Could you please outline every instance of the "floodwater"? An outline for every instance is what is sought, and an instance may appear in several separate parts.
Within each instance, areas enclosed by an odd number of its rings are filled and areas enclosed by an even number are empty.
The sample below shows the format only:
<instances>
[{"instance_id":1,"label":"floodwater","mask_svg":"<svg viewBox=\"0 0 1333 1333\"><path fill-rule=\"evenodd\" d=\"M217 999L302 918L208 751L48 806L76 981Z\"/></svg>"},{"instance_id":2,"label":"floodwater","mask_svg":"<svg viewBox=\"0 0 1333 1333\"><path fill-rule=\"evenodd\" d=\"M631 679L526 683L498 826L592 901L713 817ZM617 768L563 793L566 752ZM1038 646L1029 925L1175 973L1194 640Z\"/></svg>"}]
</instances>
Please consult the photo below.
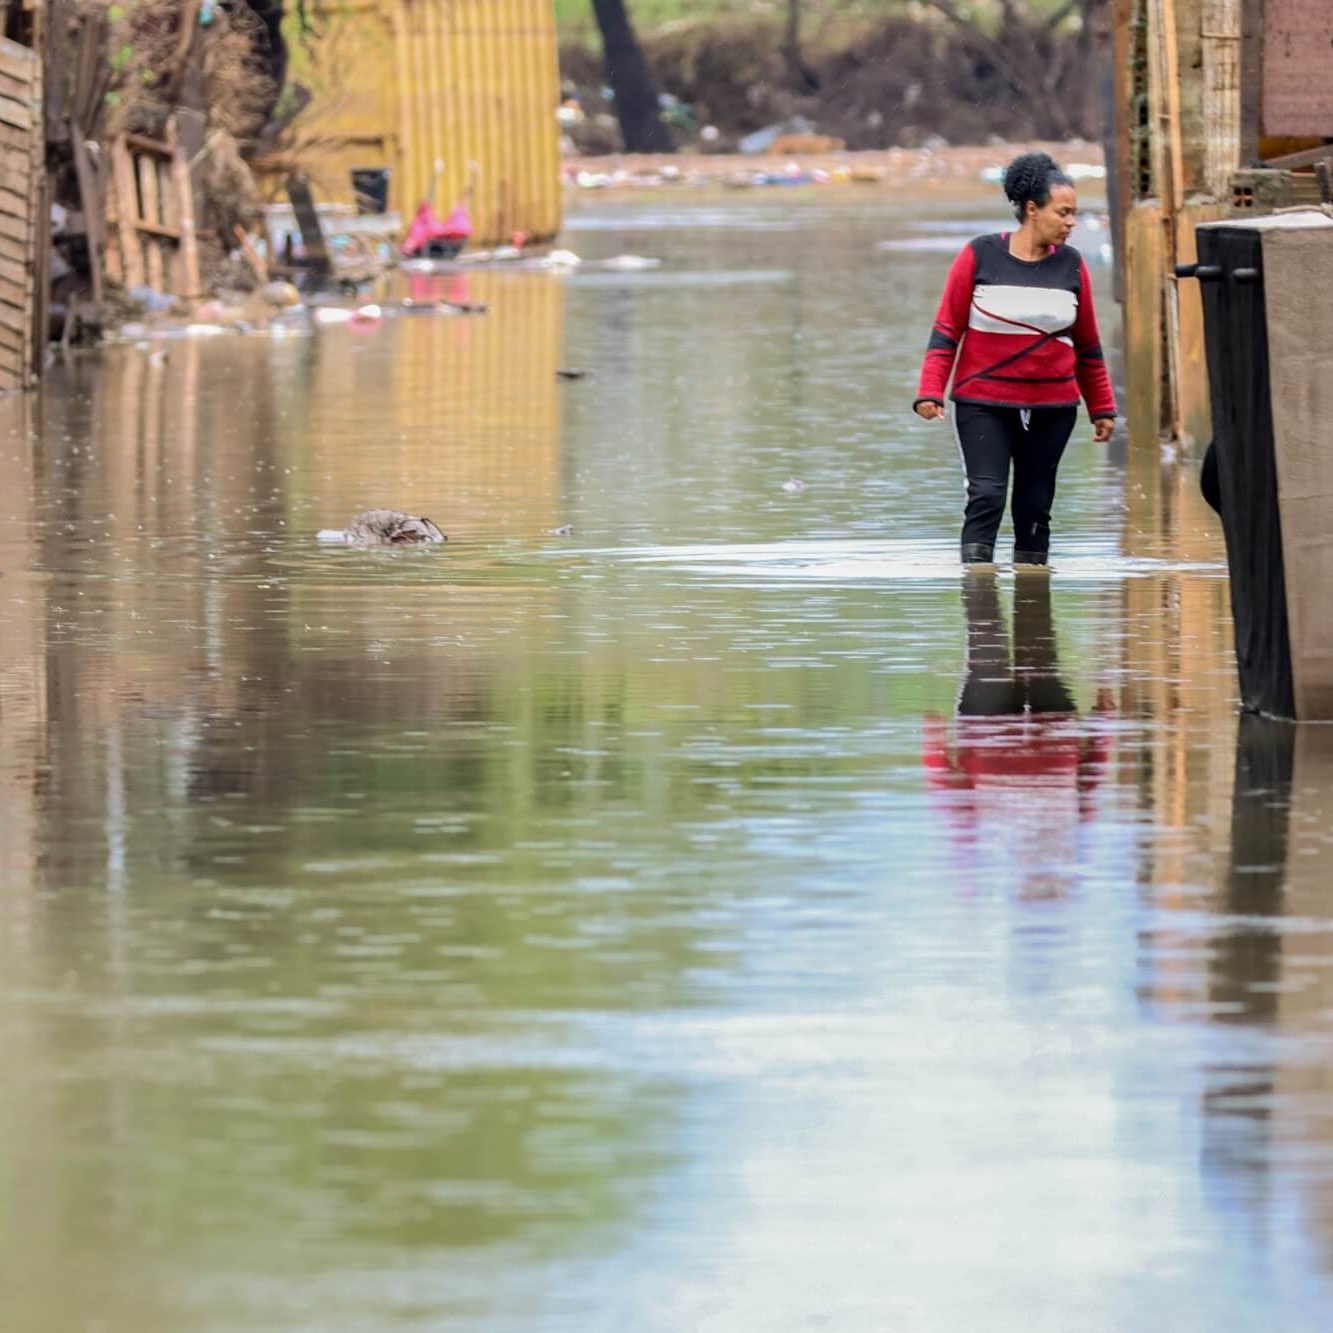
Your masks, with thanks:
<instances>
[{"instance_id":1,"label":"floodwater","mask_svg":"<svg viewBox=\"0 0 1333 1333\"><path fill-rule=\"evenodd\" d=\"M632 251L663 259L651 273L488 273L414 281L416 291L490 302L482 317L397 316L377 326L117 348L53 373L42 396L0 403L0 1320L13 1333L557 1330L1324 1330L1333 1322L1333 914L1328 895L1333 732L1238 720L1220 536L1188 470L1081 428L1061 476L1054 575L961 579L953 559L962 484L949 431L909 414L916 365L954 240L994 218L983 201L862 198L840 207L776 193L582 203L565 242L588 257ZM318 546L312 534L376 503L429 514L452 538L435 551L359 552Z\"/></svg>"}]
</instances>

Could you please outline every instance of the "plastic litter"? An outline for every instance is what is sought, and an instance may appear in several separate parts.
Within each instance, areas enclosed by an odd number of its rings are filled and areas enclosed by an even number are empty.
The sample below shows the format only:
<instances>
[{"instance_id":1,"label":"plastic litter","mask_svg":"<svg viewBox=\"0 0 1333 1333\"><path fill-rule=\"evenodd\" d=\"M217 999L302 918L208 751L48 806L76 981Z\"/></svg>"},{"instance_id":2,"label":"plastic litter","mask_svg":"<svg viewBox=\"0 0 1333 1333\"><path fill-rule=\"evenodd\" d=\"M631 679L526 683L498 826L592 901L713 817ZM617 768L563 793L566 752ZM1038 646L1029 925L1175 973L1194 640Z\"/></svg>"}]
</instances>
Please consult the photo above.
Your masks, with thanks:
<instances>
[{"instance_id":1,"label":"plastic litter","mask_svg":"<svg viewBox=\"0 0 1333 1333\"><path fill-rule=\"evenodd\" d=\"M175 304L175 297L158 291L147 285L138 285L129 289L128 296L149 314L163 313L171 309Z\"/></svg>"},{"instance_id":2,"label":"plastic litter","mask_svg":"<svg viewBox=\"0 0 1333 1333\"><path fill-rule=\"evenodd\" d=\"M779 138L789 135L807 135L813 133L814 127L808 119L800 115L796 115L747 135L740 140L738 146L741 152L747 154L761 154L769 151Z\"/></svg>"}]
</instances>

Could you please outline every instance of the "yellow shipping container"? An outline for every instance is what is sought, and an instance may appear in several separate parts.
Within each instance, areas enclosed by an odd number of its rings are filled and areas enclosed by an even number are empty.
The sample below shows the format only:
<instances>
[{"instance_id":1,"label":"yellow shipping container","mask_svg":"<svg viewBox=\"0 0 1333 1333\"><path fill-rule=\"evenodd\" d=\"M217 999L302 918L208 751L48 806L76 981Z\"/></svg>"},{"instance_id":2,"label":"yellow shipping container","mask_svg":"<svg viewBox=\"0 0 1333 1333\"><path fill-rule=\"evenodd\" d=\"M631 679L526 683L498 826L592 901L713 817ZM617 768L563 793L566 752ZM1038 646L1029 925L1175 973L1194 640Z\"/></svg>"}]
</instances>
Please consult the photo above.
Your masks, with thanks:
<instances>
[{"instance_id":1,"label":"yellow shipping container","mask_svg":"<svg viewBox=\"0 0 1333 1333\"><path fill-rule=\"evenodd\" d=\"M390 168L390 206L408 219L431 191L436 208L444 212L462 195L475 163L475 190L471 204L477 244L503 243L520 231L537 240L555 236L561 223L558 129L555 114L559 97L557 42L552 0L324 0L310 7L307 33L289 31L290 83L307 87L313 99L297 120L295 150L321 201L350 202L352 168Z\"/></svg>"}]
</instances>

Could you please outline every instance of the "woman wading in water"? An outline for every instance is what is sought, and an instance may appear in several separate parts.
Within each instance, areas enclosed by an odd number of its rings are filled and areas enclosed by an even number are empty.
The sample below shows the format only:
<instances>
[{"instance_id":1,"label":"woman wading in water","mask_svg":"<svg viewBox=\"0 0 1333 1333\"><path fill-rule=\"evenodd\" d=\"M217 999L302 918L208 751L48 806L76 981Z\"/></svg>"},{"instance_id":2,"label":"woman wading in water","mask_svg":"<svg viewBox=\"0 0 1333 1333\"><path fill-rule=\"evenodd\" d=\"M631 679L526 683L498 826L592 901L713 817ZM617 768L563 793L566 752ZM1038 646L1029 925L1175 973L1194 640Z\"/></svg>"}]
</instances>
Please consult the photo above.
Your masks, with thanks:
<instances>
[{"instance_id":1,"label":"woman wading in water","mask_svg":"<svg viewBox=\"0 0 1333 1333\"><path fill-rule=\"evenodd\" d=\"M1004 189L1020 224L1015 231L977 237L964 248L952 266L929 342L914 408L927 421L944 417L945 390L952 371L955 424L968 481L961 553L964 564L991 564L1013 467L1014 565L1044 565L1048 562L1051 508L1060 460L1075 424L1080 395L1087 405L1098 443L1110 439L1117 410L1099 339L1088 267L1076 249L1066 243L1076 221L1077 203L1073 183L1047 154L1033 153L1015 158L1004 175Z\"/></svg>"}]
</instances>

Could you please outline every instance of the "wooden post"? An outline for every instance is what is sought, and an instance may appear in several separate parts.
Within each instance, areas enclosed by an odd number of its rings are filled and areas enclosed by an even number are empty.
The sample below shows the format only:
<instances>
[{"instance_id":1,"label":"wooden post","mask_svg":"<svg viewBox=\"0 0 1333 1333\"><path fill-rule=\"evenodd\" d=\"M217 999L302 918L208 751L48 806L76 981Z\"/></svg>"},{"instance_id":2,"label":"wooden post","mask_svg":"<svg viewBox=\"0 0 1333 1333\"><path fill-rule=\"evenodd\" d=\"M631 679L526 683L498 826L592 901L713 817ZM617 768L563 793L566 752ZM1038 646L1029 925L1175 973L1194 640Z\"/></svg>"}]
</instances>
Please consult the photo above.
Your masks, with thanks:
<instances>
[{"instance_id":1,"label":"wooden post","mask_svg":"<svg viewBox=\"0 0 1333 1333\"><path fill-rule=\"evenodd\" d=\"M89 156L87 142L77 121L71 120L70 127L75 169L85 227L86 242L88 247L92 297L94 304L100 307L103 299L103 265L106 251L105 204L97 172Z\"/></svg>"},{"instance_id":2,"label":"wooden post","mask_svg":"<svg viewBox=\"0 0 1333 1333\"><path fill-rule=\"evenodd\" d=\"M134 168L128 145L123 135L113 140L110 150L112 173L116 202L117 239L119 244L123 281L128 288L145 285L146 280L143 251L137 224L140 216L137 185Z\"/></svg>"},{"instance_id":3,"label":"wooden post","mask_svg":"<svg viewBox=\"0 0 1333 1333\"><path fill-rule=\"evenodd\" d=\"M170 170L173 194L175 201L176 222L180 235L177 291L179 295L191 299L200 295L201 286L193 187L189 163L180 142L174 118L168 125L167 141L172 151Z\"/></svg>"},{"instance_id":4,"label":"wooden post","mask_svg":"<svg viewBox=\"0 0 1333 1333\"><path fill-rule=\"evenodd\" d=\"M1112 0L1111 21L1112 103L1108 129L1113 131L1113 150L1107 154L1108 178L1108 203L1110 207L1114 257L1114 286L1116 299L1123 304L1126 299L1126 277L1124 264L1127 238L1126 223L1129 212L1139 198L1133 167L1130 127L1135 90L1131 67L1132 44L1130 37L1134 0Z\"/></svg>"},{"instance_id":5,"label":"wooden post","mask_svg":"<svg viewBox=\"0 0 1333 1333\"><path fill-rule=\"evenodd\" d=\"M1154 173L1161 204L1165 246L1164 303L1166 351L1162 425L1169 438L1178 439L1182 432L1179 392L1179 303L1174 272L1178 251L1177 239L1184 191L1183 145L1181 139L1176 0L1148 0L1148 35L1152 61L1149 86L1151 119L1155 130Z\"/></svg>"},{"instance_id":6,"label":"wooden post","mask_svg":"<svg viewBox=\"0 0 1333 1333\"><path fill-rule=\"evenodd\" d=\"M242 253L261 285L269 281L269 274L266 264L253 243L249 235L243 226L236 224L233 229L235 238Z\"/></svg>"}]
</instances>

